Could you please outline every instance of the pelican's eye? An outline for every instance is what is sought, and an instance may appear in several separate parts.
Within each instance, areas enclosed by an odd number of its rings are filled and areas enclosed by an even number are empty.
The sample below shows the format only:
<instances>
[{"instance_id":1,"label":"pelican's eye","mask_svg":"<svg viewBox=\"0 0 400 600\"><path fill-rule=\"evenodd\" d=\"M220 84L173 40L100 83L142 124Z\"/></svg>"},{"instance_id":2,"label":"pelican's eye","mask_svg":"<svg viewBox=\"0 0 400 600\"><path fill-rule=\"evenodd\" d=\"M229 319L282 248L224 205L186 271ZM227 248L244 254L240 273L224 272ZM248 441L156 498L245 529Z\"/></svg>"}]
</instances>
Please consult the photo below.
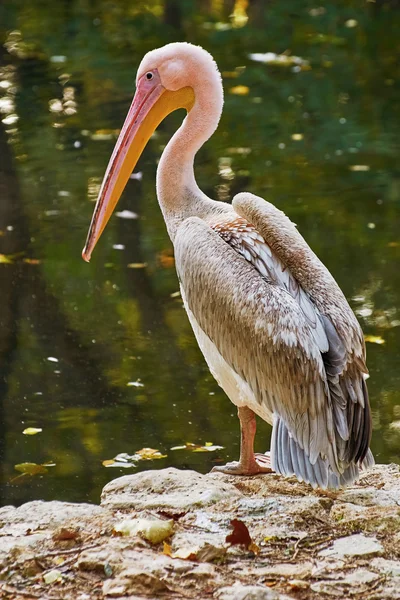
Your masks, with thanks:
<instances>
[{"instance_id":1,"label":"pelican's eye","mask_svg":"<svg viewBox=\"0 0 400 600\"><path fill-rule=\"evenodd\" d=\"M146 79L149 80L153 79L153 73L151 72L147 72L146 75Z\"/></svg>"}]
</instances>

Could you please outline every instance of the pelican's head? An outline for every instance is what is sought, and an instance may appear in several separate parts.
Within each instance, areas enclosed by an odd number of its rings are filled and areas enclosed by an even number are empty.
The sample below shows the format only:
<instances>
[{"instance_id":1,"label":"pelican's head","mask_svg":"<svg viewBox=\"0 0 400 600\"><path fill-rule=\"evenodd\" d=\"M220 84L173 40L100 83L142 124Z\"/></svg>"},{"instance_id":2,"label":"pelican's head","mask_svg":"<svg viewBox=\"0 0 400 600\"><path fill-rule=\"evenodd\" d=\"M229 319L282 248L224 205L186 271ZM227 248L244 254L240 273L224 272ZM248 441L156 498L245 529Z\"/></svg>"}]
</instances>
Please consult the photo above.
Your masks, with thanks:
<instances>
[{"instance_id":1,"label":"pelican's head","mask_svg":"<svg viewBox=\"0 0 400 600\"><path fill-rule=\"evenodd\" d=\"M147 142L161 121L174 110L184 108L189 112L196 103L196 92L203 90L204 110L207 110L207 100L204 94L206 89L211 103L217 106L218 118L222 108L223 97L219 71L211 55L202 48L186 43L170 43L161 48L150 51L143 59L138 69L136 81L136 92L108 165L102 184L95 208L85 246L82 253L84 260L89 261L93 250L104 229Z\"/></svg>"}]
</instances>

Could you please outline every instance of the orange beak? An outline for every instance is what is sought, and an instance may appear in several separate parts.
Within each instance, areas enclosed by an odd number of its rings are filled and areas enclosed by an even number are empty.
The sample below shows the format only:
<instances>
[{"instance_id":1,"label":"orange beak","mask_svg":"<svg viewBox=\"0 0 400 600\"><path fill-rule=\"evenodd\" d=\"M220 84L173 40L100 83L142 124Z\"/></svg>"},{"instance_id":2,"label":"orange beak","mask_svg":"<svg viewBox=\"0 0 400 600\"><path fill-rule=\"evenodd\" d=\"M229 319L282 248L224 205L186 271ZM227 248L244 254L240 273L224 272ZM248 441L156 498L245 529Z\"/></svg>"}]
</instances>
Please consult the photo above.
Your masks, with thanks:
<instances>
[{"instance_id":1,"label":"orange beak","mask_svg":"<svg viewBox=\"0 0 400 600\"><path fill-rule=\"evenodd\" d=\"M105 174L96 204L82 256L85 261L89 262L93 250L105 227L148 141L162 120L173 111L179 108L185 108L188 112L194 104L194 93L192 87L186 87L176 91L167 90L162 84L157 70L150 71L153 76L150 80L144 75L139 79L136 92L114 149Z\"/></svg>"}]
</instances>

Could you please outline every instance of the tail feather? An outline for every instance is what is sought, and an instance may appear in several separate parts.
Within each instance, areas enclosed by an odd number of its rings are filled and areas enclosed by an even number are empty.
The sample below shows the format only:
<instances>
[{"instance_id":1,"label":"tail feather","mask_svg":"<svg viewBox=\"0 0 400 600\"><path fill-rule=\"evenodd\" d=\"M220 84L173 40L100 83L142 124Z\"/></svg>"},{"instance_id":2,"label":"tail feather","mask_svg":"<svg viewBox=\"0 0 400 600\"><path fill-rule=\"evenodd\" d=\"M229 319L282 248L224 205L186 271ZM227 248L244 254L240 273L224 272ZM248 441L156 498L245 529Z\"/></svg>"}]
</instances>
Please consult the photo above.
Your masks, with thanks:
<instances>
[{"instance_id":1,"label":"tail feather","mask_svg":"<svg viewBox=\"0 0 400 600\"><path fill-rule=\"evenodd\" d=\"M285 423L277 416L274 423L271 445L271 464L274 471L286 477L295 475L299 481L303 481L310 484L313 488L330 489L336 489L350 485L359 479L359 466L364 470L370 468L374 463L374 457L369 449L360 466L354 462L346 467L342 473L333 471L328 460L318 456L313 464L303 448L290 435Z\"/></svg>"}]
</instances>

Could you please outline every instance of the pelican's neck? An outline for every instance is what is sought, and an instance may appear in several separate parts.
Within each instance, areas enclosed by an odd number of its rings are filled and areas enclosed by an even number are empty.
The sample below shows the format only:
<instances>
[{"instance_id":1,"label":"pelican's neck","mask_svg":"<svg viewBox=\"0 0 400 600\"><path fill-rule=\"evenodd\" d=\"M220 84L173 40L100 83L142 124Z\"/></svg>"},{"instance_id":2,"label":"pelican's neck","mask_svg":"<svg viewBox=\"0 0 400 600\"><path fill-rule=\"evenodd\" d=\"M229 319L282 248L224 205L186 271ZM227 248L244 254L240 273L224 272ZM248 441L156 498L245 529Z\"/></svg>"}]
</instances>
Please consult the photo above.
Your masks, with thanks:
<instances>
[{"instance_id":1,"label":"pelican's neck","mask_svg":"<svg viewBox=\"0 0 400 600\"><path fill-rule=\"evenodd\" d=\"M192 216L201 216L212 201L199 189L194 176L194 159L197 152L216 130L222 110L223 100L222 84L220 80L216 80L211 87L206 85L195 91L195 102L193 107L187 115L181 126L171 139L165 149L160 160L157 172L157 195L170 237L174 239L177 226L185 218Z\"/></svg>"}]
</instances>

